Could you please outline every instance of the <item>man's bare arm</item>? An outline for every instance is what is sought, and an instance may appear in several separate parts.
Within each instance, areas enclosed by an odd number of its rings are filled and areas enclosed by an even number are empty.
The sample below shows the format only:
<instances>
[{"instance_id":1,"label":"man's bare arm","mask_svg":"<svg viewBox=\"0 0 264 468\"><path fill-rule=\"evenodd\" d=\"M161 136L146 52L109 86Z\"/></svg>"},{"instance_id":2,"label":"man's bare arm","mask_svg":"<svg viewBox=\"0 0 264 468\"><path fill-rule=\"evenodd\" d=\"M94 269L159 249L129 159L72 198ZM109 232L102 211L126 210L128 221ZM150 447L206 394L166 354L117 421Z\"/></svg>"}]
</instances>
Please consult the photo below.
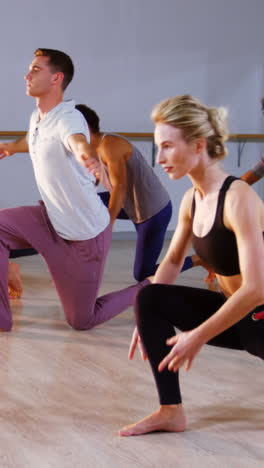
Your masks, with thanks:
<instances>
[{"instance_id":1,"label":"man's bare arm","mask_svg":"<svg viewBox=\"0 0 264 468\"><path fill-rule=\"evenodd\" d=\"M108 208L110 215L111 221L113 224L123 206L127 190L127 171L126 164L129 154L132 150L131 145L123 139L119 137L109 135L104 138L103 143L100 148L100 152L102 159L107 166L109 177L111 183L112 189L108 206Z\"/></svg>"},{"instance_id":2,"label":"man's bare arm","mask_svg":"<svg viewBox=\"0 0 264 468\"><path fill-rule=\"evenodd\" d=\"M26 136L24 136L19 139L13 142L5 143L0 143L0 159L2 159L8 156L11 156L16 153L26 153L29 151L28 144L26 138Z\"/></svg>"},{"instance_id":3,"label":"man's bare arm","mask_svg":"<svg viewBox=\"0 0 264 468\"><path fill-rule=\"evenodd\" d=\"M244 174L241 177L241 179L248 183L250 185L251 185L258 181L263 177L264 177L264 156L262 156L260 160L257 163L257 164Z\"/></svg>"},{"instance_id":4,"label":"man's bare arm","mask_svg":"<svg viewBox=\"0 0 264 468\"><path fill-rule=\"evenodd\" d=\"M74 155L79 163L83 166L85 166L85 161L90 159L94 157L94 154L90 144L88 143L86 138L85 135L81 134L72 134L68 139L68 143Z\"/></svg>"},{"instance_id":5,"label":"man's bare arm","mask_svg":"<svg viewBox=\"0 0 264 468\"><path fill-rule=\"evenodd\" d=\"M250 185L251 185L258 181L260 178L254 174L250 169L249 171L248 171L240 177L240 178L246 182Z\"/></svg>"}]
</instances>

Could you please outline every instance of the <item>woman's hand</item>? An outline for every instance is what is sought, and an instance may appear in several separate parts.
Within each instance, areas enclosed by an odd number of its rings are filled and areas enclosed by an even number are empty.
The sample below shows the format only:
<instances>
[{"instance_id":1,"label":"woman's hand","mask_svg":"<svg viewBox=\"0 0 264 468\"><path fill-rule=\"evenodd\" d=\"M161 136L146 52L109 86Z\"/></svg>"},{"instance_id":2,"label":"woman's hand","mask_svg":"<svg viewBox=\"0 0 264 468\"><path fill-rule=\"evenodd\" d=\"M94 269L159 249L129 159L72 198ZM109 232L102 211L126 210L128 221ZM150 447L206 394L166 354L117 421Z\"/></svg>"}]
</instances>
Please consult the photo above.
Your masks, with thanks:
<instances>
[{"instance_id":1,"label":"woman's hand","mask_svg":"<svg viewBox=\"0 0 264 468\"><path fill-rule=\"evenodd\" d=\"M137 346L139 346L139 349L142 360L146 360L148 359L146 351L142 343L138 332L137 327L135 327L132 337L128 356L130 360L132 360L134 356L135 352Z\"/></svg>"},{"instance_id":2,"label":"woman's hand","mask_svg":"<svg viewBox=\"0 0 264 468\"><path fill-rule=\"evenodd\" d=\"M167 340L166 344L170 346L174 345L171 350L169 354L161 361L158 368L160 372L167 366L169 370L176 372L187 361L186 370L189 370L191 367L194 359L200 350L201 346L204 344L203 342L196 332L196 330L186 332L180 333Z\"/></svg>"}]
</instances>

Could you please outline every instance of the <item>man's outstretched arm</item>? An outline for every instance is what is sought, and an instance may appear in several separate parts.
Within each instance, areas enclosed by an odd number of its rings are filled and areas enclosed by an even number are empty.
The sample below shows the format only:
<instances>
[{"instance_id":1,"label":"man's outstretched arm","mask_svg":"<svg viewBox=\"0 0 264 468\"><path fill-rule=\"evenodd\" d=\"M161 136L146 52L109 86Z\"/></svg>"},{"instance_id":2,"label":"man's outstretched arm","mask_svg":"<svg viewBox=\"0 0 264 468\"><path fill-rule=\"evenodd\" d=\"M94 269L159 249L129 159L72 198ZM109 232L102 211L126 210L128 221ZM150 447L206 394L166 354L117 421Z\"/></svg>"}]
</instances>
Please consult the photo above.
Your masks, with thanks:
<instances>
[{"instance_id":1,"label":"man's outstretched arm","mask_svg":"<svg viewBox=\"0 0 264 468\"><path fill-rule=\"evenodd\" d=\"M28 144L26 138L26 136L24 136L19 139L13 142L5 143L0 143L0 159L2 159L8 156L11 156L16 153L26 153L29 151Z\"/></svg>"}]
</instances>

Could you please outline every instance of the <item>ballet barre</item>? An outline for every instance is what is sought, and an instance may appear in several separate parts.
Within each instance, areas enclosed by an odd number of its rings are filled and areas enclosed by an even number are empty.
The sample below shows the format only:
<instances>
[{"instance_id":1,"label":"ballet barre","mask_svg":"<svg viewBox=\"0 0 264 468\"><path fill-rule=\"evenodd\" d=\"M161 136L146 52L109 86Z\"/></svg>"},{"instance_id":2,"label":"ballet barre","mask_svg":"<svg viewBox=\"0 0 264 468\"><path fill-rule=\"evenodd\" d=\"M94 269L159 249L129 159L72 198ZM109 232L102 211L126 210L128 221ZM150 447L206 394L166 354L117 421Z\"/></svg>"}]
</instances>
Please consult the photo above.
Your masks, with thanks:
<instances>
[{"instance_id":1,"label":"ballet barre","mask_svg":"<svg viewBox=\"0 0 264 468\"><path fill-rule=\"evenodd\" d=\"M228 141L237 142L238 146L237 149L237 158L238 156L237 162L239 168L240 166L242 153L244 149L246 143L251 142L259 142L264 141L264 134L230 134L228 140ZM156 148L154 140L154 134L151 132L114 132L129 139L142 140L152 140L152 166L155 167L155 158ZM24 136L28 132L22 131L0 131L0 139L5 138L16 138Z\"/></svg>"}]
</instances>

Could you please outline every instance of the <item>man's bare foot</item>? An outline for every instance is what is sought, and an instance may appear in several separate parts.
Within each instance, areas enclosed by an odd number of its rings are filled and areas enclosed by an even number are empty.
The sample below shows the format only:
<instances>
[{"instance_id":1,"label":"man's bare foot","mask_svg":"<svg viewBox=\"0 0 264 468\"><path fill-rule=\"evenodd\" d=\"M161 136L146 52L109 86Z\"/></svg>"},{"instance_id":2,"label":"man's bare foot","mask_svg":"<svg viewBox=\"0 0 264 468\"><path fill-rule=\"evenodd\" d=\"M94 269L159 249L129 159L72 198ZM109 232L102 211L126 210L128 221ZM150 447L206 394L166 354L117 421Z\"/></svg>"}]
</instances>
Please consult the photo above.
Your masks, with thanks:
<instances>
[{"instance_id":1,"label":"man's bare foot","mask_svg":"<svg viewBox=\"0 0 264 468\"><path fill-rule=\"evenodd\" d=\"M186 420L182 404L177 405L165 405L161 406L159 410L153 413L141 420L136 423L126 426L119 431L119 435L124 436L142 435L148 433L156 431L177 432L183 432L186 427Z\"/></svg>"},{"instance_id":2,"label":"man's bare foot","mask_svg":"<svg viewBox=\"0 0 264 468\"><path fill-rule=\"evenodd\" d=\"M13 299L20 298L23 292L22 283L20 275L19 265L15 263L9 263L8 278L8 290L9 298Z\"/></svg>"}]
</instances>

